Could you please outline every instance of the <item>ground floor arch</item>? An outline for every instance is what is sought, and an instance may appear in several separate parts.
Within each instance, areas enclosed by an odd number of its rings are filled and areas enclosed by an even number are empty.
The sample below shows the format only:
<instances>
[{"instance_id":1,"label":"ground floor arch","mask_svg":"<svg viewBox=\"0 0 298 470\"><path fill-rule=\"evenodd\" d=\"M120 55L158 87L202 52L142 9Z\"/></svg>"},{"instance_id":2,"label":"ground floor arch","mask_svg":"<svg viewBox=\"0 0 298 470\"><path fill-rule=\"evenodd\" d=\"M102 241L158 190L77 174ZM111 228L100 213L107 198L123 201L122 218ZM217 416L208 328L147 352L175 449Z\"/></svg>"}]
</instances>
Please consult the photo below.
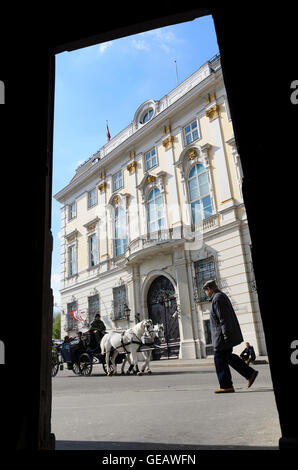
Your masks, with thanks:
<instances>
[{"instance_id":1,"label":"ground floor arch","mask_svg":"<svg viewBox=\"0 0 298 470\"><path fill-rule=\"evenodd\" d=\"M166 342L159 345L160 351L160 359L175 359L179 357L180 345L180 337L179 324L177 310L177 302L175 293L175 289L170 279L162 275L160 275L153 280L148 290L147 297L148 317L151 318L154 324L159 323L163 323L165 331L165 336Z\"/></svg>"}]
</instances>

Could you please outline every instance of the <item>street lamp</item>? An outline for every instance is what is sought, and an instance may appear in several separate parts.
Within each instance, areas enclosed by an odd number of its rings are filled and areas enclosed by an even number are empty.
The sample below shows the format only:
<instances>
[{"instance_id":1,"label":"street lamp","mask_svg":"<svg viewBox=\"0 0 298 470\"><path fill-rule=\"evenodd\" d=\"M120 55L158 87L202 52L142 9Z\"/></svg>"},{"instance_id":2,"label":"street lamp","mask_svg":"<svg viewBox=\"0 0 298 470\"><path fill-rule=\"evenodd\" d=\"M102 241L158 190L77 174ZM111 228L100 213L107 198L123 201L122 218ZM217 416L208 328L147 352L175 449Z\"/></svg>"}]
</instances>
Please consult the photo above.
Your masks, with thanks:
<instances>
[{"instance_id":1,"label":"street lamp","mask_svg":"<svg viewBox=\"0 0 298 470\"><path fill-rule=\"evenodd\" d=\"M126 303L125 302L123 308L125 315L125 316L127 320L127 322L129 322L131 309L130 309Z\"/></svg>"}]
</instances>

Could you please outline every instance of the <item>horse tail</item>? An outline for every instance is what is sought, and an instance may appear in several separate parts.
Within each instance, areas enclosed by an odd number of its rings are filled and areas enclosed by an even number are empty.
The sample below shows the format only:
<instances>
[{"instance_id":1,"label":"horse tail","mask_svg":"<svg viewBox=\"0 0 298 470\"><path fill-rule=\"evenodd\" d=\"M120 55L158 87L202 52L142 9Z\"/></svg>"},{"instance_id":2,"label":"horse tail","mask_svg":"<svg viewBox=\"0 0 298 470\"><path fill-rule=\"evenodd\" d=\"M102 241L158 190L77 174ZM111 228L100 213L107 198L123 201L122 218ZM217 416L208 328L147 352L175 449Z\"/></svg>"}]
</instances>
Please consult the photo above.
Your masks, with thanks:
<instances>
[{"instance_id":1,"label":"horse tail","mask_svg":"<svg viewBox=\"0 0 298 470\"><path fill-rule=\"evenodd\" d=\"M100 344L101 348L101 354L103 355L105 351L105 335L102 339Z\"/></svg>"}]
</instances>

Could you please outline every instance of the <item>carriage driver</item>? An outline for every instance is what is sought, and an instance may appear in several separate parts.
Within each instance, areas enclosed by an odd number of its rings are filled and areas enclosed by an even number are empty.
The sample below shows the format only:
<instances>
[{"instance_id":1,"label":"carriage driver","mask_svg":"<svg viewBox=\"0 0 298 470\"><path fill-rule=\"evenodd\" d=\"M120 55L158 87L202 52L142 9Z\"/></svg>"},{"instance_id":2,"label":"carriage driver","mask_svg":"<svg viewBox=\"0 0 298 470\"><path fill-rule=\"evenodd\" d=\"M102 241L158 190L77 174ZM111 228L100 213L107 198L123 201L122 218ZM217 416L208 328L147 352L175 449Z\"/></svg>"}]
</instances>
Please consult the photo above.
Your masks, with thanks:
<instances>
[{"instance_id":1,"label":"carriage driver","mask_svg":"<svg viewBox=\"0 0 298 470\"><path fill-rule=\"evenodd\" d=\"M104 323L101 319L101 317L99 313L98 312L95 316L93 321L91 323L89 332L90 331L94 331L95 336L98 343L99 344L102 338L106 332L106 327Z\"/></svg>"}]
</instances>

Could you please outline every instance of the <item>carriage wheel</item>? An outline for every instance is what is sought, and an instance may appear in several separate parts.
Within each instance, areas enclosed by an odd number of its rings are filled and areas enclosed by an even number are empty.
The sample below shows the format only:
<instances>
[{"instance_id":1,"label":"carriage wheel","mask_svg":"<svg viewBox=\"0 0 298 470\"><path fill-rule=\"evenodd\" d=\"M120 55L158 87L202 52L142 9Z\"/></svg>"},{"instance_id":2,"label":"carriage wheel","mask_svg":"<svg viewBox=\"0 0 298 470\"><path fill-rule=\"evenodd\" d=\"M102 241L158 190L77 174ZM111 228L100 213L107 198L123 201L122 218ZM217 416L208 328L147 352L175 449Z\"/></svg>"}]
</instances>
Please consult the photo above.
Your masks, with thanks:
<instances>
[{"instance_id":1,"label":"carriage wheel","mask_svg":"<svg viewBox=\"0 0 298 470\"><path fill-rule=\"evenodd\" d=\"M74 362L76 363L73 363L73 369L72 369L75 375L81 375L80 366L78 362Z\"/></svg>"},{"instance_id":2,"label":"carriage wheel","mask_svg":"<svg viewBox=\"0 0 298 470\"><path fill-rule=\"evenodd\" d=\"M59 362L58 355L56 353L52 353L51 363L52 369L52 377L55 377L57 375L59 368Z\"/></svg>"},{"instance_id":3,"label":"carriage wheel","mask_svg":"<svg viewBox=\"0 0 298 470\"><path fill-rule=\"evenodd\" d=\"M81 374L85 376L89 376L91 374L93 365L91 357L86 353L85 353L81 355L79 361L79 370Z\"/></svg>"}]
</instances>

